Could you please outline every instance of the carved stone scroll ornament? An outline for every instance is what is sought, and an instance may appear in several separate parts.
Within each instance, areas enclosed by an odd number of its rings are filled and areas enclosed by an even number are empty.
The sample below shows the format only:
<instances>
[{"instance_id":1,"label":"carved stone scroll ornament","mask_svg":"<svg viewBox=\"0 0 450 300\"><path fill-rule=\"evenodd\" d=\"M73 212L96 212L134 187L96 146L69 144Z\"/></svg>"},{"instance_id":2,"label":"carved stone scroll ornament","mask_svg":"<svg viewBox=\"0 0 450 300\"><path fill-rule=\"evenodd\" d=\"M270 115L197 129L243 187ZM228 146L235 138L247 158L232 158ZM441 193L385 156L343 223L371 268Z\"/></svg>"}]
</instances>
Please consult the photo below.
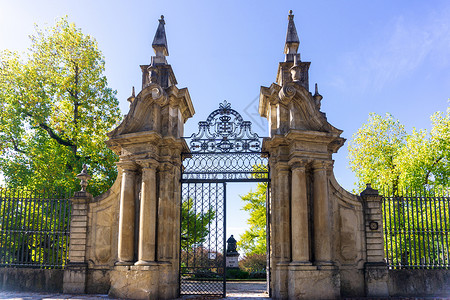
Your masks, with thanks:
<instances>
[{"instance_id":1,"label":"carved stone scroll ornament","mask_svg":"<svg viewBox=\"0 0 450 300\"><path fill-rule=\"evenodd\" d=\"M287 104L293 99L296 94L297 90L296 85L295 83L286 83L281 89L279 93L279 97L282 103L286 105Z\"/></svg>"}]
</instances>

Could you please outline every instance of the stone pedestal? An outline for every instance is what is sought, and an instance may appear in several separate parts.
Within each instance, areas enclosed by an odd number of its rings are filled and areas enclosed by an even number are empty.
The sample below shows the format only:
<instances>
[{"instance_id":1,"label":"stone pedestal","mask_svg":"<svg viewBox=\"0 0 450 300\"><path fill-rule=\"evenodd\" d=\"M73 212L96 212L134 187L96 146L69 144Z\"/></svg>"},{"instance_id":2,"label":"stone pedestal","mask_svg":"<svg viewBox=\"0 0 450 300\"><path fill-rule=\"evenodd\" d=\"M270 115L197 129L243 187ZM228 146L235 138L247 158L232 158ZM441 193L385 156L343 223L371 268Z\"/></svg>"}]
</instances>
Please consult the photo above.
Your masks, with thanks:
<instances>
[{"instance_id":1,"label":"stone pedestal","mask_svg":"<svg viewBox=\"0 0 450 300\"><path fill-rule=\"evenodd\" d=\"M239 268L238 260L239 256L239 253L228 254L227 252L226 259L226 268L229 269L235 268Z\"/></svg>"},{"instance_id":2,"label":"stone pedestal","mask_svg":"<svg viewBox=\"0 0 450 300\"><path fill-rule=\"evenodd\" d=\"M289 288L288 271L289 263L281 262L282 263L277 263L272 273L273 286L272 291L272 298L275 299L288 299L288 286Z\"/></svg>"},{"instance_id":3,"label":"stone pedestal","mask_svg":"<svg viewBox=\"0 0 450 300\"><path fill-rule=\"evenodd\" d=\"M65 293L80 294L84 294L86 291L87 263L68 263L64 270L63 281L63 292Z\"/></svg>"},{"instance_id":4,"label":"stone pedestal","mask_svg":"<svg viewBox=\"0 0 450 300\"><path fill-rule=\"evenodd\" d=\"M309 265L300 265L290 264L288 270L289 299L339 299L340 295L340 280L339 271L333 267L326 269L319 269L315 266Z\"/></svg>"},{"instance_id":5,"label":"stone pedestal","mask_svg":"<svg viewBox=\"0 0 450 300\"><path fill-rule=\"evenodd\" d=\"M373 297L389 297L388 284L388 271L387 267L385 263L365 263L365 276L366 296Z\"/></svg>"},{"instance_id":6,"label":"stone pedestal","mask_svg":"<svg viewBox=\"0 0 450 300\"><path fill-rule=\"evenodd\" d=\"M109 296L117 298L130 299L174 299L178 297L178 286L177 282L178 278L178 274L175 274L171 271L172 267L170 263L159 262L151 265L139 266L116 266L111 273L111 285L109 293Z\"/></svg>"},{"instance_id":7,"label":"stone pedestal","mask_svg":"<svg viewBox=\"0 0 450 300\"><path fill-rule=\"evenodd\" d=\"M226 268L229 269L237 269L239 268L238 259L240 254L237 251L237 241L235 240L233 235L231 235L229 239L227 241L226 263Z\"/></svg>"}]
</instances>

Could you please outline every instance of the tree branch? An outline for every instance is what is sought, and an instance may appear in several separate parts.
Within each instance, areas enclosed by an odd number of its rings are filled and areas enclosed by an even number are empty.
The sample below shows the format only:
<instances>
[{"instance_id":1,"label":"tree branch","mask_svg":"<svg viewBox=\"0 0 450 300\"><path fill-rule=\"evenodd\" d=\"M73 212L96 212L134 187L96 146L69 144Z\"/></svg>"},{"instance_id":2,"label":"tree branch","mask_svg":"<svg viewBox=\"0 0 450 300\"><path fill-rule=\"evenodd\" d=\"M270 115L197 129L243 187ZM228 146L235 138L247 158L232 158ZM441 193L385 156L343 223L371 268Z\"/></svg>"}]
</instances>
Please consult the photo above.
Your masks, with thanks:
<instances>
[{"instance_id":1,"label":"tree branch","mask_svg":"<svg viewBox=\"0 0 450 300\"><path fill-rule=\"evenodd\" d=\"M37 124L39 125L39 127L46 131L50 137L56 141L60 144L65 146L72 147L72 149L75 145L70 141L64 139L59 136L48 126L45 123L41 122ZM34 119L34 116L28 112L26 112L26 115Z\"/></svg>"},{"instance_id":2,"label":"tree branch","mask_svg":"<svg viewBox=\"0 0 450 300\"><path fill-rule=\"evenodd\" d=\"M27 152L21 149L19 149L18 145L14 138L12 136L11 139L13 145L13 149L17 152L24 154L27 154Z\"/></svg>"},{"instance_id":3,"label":"tree branch","mask_svg":"<svg viewBox=\"0 0 450 300\"><path fill-rule=\"evenodd\" d=\"M429 175L430 175L432 170L436 165L443 157L442 155L441 157L437 158L433 163L430 168L425 175L425 179L424 184L428 184L429 180Z\"/></svg>"}]
</instances>

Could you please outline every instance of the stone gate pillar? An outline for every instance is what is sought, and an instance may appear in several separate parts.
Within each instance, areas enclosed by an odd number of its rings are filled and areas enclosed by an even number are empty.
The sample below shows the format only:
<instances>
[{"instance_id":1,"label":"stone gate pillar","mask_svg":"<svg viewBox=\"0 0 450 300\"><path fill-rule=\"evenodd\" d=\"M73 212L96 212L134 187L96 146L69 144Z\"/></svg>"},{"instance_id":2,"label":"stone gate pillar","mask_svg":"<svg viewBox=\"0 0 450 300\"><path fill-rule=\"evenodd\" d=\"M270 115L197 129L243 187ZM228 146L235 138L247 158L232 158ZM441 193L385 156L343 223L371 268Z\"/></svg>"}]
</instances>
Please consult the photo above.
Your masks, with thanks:
<instances>
[{"instance_id":1,"label":"stone gate pillar","mask_svg":"<svg viewBox=\"0 0 450 300\"><path fill-rule=\"evenodd\" d=\"M82 191L75 192L73 197L71 199L71 209L70 232L68 262L65 268L63 278L63 292L81 294L86 293L87 269L86 248L88 225L88 205L93 199L92 195L85 190L91 177L87 172L86 165L83 165L83 171L76 176L81 180Z\"/></svg>"},{"instance_id":2,"label":"stone gate pillar","mask_svg":"<svg viewBox=\"0 0 450 300\"><path fill-rule=\"evenodd\" d=\"M332 155L344 144L345 139L340 137L342 131L329 124L324 114L320 110L322 97L318 91L316 84L315 94L309 93L309 77L308 72L310 63L301 61L300 55L297 51L300 44L291 12L290 11L285 50L285 61L279 64L276 82L269 87L261 87L259 103L259 114L269 120L270 137L264 140L263 151L270 152L271 188L270 206L271 222L268 229L271 234L270 252L272 276L272 298L277 299L337 299L342 295L364 295L364 262L366 258L364 247L364 234L362 204L358 197L343 190L334 179Z\"/></svg>"},{"instance_id":3,"label":"stone gate pillar","mask_svg":"<svg viewBox=\"0 0 450 300\"><path fill-rule=\"evenodd\" d=\"M176 79L171 67L167 62L168 51L163 18L162 16L152 45L156 55L152 57L150 65L142 65L142 91L137 95L129 96L130 110L120 125L109 134L108 146L119 155L118 167L121 171L120 199L117 256L115 266L110 275L110 295L119 298L144 299L173 299L178 297L180 227L180 185L181 153L189 150L182 136L185 121L195 113L187 88L178 89Z\"/></svg>"},{"instance_id":4,"label":"stone gate pillar","mask_svg":"<svg viewBox=\"0 0 450 300\"><path fill-rule=\"evenodd\" d=\"M388 284L388 272L387 265L384 259L383 238L382 196L377 192L379 191L373 189L369 183L366 188L361 194L364 205L365 223L367 260L365 264L366 295L372 297L389 297Z\"/></svg>"}]
</instances>

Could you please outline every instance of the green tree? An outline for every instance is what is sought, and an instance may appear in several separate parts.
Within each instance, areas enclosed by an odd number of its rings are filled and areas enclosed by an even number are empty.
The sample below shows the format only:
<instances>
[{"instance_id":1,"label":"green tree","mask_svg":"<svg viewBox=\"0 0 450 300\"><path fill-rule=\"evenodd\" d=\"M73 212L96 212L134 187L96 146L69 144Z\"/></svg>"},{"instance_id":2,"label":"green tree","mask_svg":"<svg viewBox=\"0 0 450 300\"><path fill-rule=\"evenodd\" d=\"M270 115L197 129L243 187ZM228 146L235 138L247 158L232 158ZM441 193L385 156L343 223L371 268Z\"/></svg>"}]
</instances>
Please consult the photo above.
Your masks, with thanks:
<instances>
[{"instance_id":1,"label":"green tree","mask_svg":"<svg viewBox=\"0 0 450 300\"><path fill-rule=\"evenodd\" d=\"M59 20L53 27L42 30L36 27L36 33L30 37L32 44L25 56L6 50L0 53L0 167L7 186L19 186L31 189L42 189L57 186L74 190L79 188L79 183L75 176L81 170L83 163L87 164L92 177L89 187L90 193L97 195L109 188L115 179L117 170L114 163L117 159L116 155L105 146L106 133L119 121L120 115L115 91L109 88L104 74L105 62L94 38L84 34L73 23L69 23L67 17Z\"/></svg>"},{"instance_id":2,"label":"green tree","mask_svg":"<svg viewBox=\"0 0 450 300\"><path fill-rule=\"evenodd\" d=\"M266 199L267 183L258 183L257 188L255 192L250 191L249 193L240 198L246 203L242 209L249 212L250 216L247 222L251 227L243 233L237 243L238 247L248 255L259 254L266 254Z\"/></svg>"},{"instance_id":3,"label":"green tree","mask_svg":"<svg viewBox=\"0 0 450 300\"><path fill-rule=\"evenodd\" d=\"M389 114L384 117L376 114L370 114L369 119L353 136L349 146L349 157L351 169L355 172L357 179L357 190L362 191L367 183L371 183L374 188L395 193L402 190L432 190L441 192L448 191L449 187L450 165L450 107L446 113L438 112L431 117L433 127L431 131L414 129L412 133L408 134L403 125Z\"/></svg>"},{"instance_id":4,"label":"green tree","mask_svg":"<svg viewBox=\"0 0 450 300\"><path fill-rule=\"evenodd\" d=\"M450 222L448 198L437 197L433 198L425 198L449 193L450 160L450 107L445 114L439 111L431 117L432 125L431 131L414 129L411 133L407 133L403 125L389 114L384 117L374 114L370 114L368 122L361 127L353 137L349 147L350 164L358 180L356 188L360 191L365 187L365 183L371 183L375 189L379 189L386 198L383 202L384 225L387 230L385 234L385 249L390 264L397 265L417 266L422 265L432 266L449 262L449 250L444 233L450 231Z\"/></svg>"},{"instance_id":5,"label":"green tree","mask_svg":"<svg viewBox=\"0 0 450 300\"><path fill-rule=\"evenodd\" d=\"M211 223L214 219L216 214L211 206L207 211L198 211L195 206L192 197L182 203L181 230L181 246L183 250L188 251L191 247L195 245L197 246L205 242L209 234L209 228Z\"/></svg>"},{"instance_id":6,"label":"green tree","mask_svg":"<svg viewBox=\"0 0 450 300\"><path fill-rule=\"evenodd\" d=\"M267 263L267 257L265 253L263 254L257 254L245 255L239 262L239 268L250 273L258 273L256 272L264 273L263 275L265 276L266 269Z\"/></svg>"}]
</instances>

